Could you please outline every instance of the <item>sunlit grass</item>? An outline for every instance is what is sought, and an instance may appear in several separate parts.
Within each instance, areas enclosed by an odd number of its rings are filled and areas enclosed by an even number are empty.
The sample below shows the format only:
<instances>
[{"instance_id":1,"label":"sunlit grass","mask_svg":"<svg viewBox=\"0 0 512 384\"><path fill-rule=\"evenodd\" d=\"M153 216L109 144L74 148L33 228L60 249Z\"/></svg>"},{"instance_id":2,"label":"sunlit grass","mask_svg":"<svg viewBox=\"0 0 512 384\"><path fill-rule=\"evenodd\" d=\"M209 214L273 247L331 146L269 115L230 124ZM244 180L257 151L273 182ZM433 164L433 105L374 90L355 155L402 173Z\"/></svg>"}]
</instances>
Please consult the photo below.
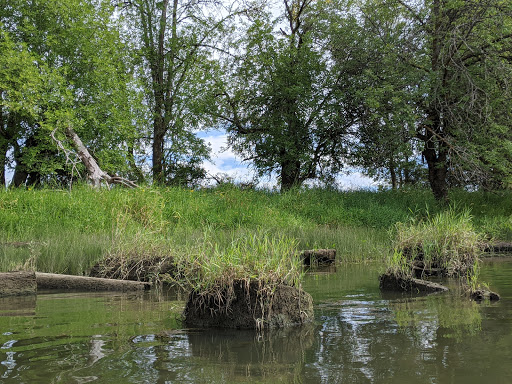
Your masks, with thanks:
<instances>
[{"instance_id":1,"label":"sunlit grass","mask_svg":"<svg viewBox=\"0 0 512 384\"><path fill-rule=\"evenodd\" d=\"M260 253L269 258L287 253L280 251L293 243L297 250L320 248L336 248L339 262L351 261L384 260L393 248L388 230L398 222L409 223L413 218L418 224L443 213L444 208L436 204L428 190L374 192L366 191L343 192L317 189L292 190L284 193L238 189L232 186L206 190L191 190L180 188L142 188L135 190L116 189L96 191L84 186L72 190L27 190L14 189L0 192L0 271L28 268L48 272L84 274L98 261L113 256L128 259L146 258L151 256L170 257L191 262L198 257L212 257L216 263L229 265L249 263L240 253L241 248L257 254L259 247L267 247L268 253ZM475 231L484 232L486 236L504 239L512 235L512 201L506 193L494 194L453 192L451 198L463 209L471 210ZM439 233L452 230L441 221L433 224ZM424 238L425 249L436 248L434 240L430 243ZM426 229L418 225L418 237ZM15 247L12 243L23 243L27 246Z\"/></svg>"}]
</instances>

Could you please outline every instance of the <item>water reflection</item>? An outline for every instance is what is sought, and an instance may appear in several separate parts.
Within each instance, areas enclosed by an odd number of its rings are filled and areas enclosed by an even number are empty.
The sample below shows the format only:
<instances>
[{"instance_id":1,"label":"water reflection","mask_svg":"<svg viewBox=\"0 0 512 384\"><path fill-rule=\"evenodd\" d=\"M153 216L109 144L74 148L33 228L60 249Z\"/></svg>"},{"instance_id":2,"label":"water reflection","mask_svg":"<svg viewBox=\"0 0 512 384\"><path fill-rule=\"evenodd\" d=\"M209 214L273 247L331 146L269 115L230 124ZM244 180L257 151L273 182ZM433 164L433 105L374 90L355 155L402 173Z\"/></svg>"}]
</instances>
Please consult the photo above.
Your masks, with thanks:
<instances>
[{"instance_id":1,"label":"water reflection","mask_svg":"<svg viewBox=\"0 0 512 384\"><path fill-rule=\"evenodd\" d=\"M278 382L295 383L508 383L512 373L512 286L512 263L498 265L492 264L482 270L482 277L503 296L501 302L479 304L462 298L456 293L430 296L382 295L378 288L378 270L368 265L341 265L334 271L312 272L303 285L314 296L316 323L300 328L260 333L250 331L194 330L183 329L177 318L184 304L175 297L64 294L39 296L36 302L7 308L14 315L0 316L0 383L36 382L92 383L274 383Z\"/></svg>"}]
</instances>

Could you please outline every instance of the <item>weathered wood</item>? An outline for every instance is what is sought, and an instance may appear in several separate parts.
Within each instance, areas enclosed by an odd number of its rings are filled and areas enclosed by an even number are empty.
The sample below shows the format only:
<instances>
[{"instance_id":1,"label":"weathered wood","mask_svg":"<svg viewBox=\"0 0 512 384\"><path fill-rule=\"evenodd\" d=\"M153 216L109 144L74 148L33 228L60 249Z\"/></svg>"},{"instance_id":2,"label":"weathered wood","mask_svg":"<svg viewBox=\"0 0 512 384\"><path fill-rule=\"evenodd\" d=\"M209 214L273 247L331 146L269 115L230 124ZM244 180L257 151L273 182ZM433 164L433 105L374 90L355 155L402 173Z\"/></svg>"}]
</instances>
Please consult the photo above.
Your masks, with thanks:
<instances>
[{"instance_id":1,"label":"weathered wood","mask_svg":"<svg viewBox=\"0 0 512 384\"><path fill-rule=\"evenodd\" d=\"M68 289L88 291L135 291L149 289L152 285L147 282L140 282L90 277L66 275L36 272L37 289Z\"/></svg>"},{"instance_id":2,"label":"weathered wood","mask_svg":"<svg viewBox=\"0 0 512 384\"><path fill-rule=\"evenodd\" d=\"M335 262L336 258L336 249L318 249L316 250L305 250L301 252L300 257L303 261L304 265L321 264L331 264Z\"/></svg>"},{"instance_id":3,"label":"weathered wood","mask_svg":"<svg viewBox=\"0 0 512 384\"><path fill-rule=\"evenodd\" d=\"M391 291L418 292L424 292L428 293L437 292L443 292L448 291L448 288L440 284L419 279L407 277L401 277L396 275L392 273L387 273L379 276L380 286L380 290Z\"/></svg>"},{"instance_id":4,"label":"weathered wood","mask_svg":"<svg viewBox=\"0 0 512 384\"><path fill-rule=\"evenodd\" d=\"M18 272L12 272L0 273L0 297L26 295L36 294L36 281L35 272L30 272L20 271Z\"/></svg>"}]
</instances>

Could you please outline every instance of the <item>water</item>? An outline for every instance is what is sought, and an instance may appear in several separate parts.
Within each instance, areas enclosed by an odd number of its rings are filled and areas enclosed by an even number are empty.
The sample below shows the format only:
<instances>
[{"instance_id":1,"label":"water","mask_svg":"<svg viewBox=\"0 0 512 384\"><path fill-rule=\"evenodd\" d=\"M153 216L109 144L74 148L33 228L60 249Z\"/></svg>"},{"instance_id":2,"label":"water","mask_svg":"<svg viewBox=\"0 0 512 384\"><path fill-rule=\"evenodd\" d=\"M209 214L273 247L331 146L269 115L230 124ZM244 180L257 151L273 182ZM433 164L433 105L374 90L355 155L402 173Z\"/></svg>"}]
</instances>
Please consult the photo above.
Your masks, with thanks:
<instances>
[{"instance_id":1,"label":"water","mask_svg":"<svg viewBox=\"0 0 512 384\"><path fill-rule=\"evenodd\" d=\"M59 293L40 294L35 298L0 299L0 383L332 383L511 383L512 377L512 261L495 261L486 263L482 270L482 279L503 296L500 302L478 304L463 298L454 293L419 297L396 295L382 295L378 288L378 268L362 265L339 266L336 271L311 273L306 277L305 288L314 297L316 321L309 326L260 334L251 331L183 330L179 321L184 299L170 293L140 295Z\"/></svg>"}]
</instances>

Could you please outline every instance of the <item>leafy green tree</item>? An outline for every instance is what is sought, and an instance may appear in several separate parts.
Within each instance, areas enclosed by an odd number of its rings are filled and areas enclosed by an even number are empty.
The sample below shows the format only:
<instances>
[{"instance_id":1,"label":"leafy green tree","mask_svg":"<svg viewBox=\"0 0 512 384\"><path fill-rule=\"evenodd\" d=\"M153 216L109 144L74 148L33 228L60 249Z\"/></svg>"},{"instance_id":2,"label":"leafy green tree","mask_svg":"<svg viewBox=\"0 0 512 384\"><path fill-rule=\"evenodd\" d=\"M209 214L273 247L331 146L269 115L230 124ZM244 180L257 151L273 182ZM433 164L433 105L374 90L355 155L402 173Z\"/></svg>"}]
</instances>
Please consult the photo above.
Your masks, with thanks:
<instances>
[{"instance_id":1,"label":"leafy green tree","mask_svg":"<svg viewBox=\"0 0 512 384\"><path fill-rule=\"evenodd\" d=\"M362 9L368 25L381 42L382 52L387 58L388 63L396 63L396 78L406 79L407 85L404 89L415 107L414 115L415 127L414 138L422 144L422 156L428 167L428 181L435 197L440 200L446 200L448 196L449 178L457 174L465 177L464 185L470 182L480 184L499 168L504 176L510 172L510 110L511 90L509 84L511 69L512 35L512 4L507 1L496 0L484 1L430 0L421 3L403 0L390 0L382 2L367 1Z\"/></svg>"},{"instance_id":2,"label":"leafy green tree","mask_svg":"<svg viewBox=\"0 0 512 384\"><path fill-rule=\"evenodd\" d=\"M358 117L350 111L351 101L344 94L344 82L350 78L335 69L335 64L325 52L324 41L319 31L322 26L322 19L326 14L325 3L314 4L311 0L283 0L283 14L274 20L270 11L252 15L250 22L237 32L240 37L233 40L232 54L225 56L223 63L224 81L218 83L216 92L222 104L214 114L225 122L231 146L246 160L251 161L261 176L277 172L283 190L300 185L308 179L322 178L330 181L343 165L343 158L346 152L345 141L348 131Z\"/></svg>"},{"instance_id":3,"label":"leafy green tree","mask_svg":"<svg viewBox=\"0 0 512 384\"><path fill-rule=\"evenodd\" d=\"M190 0L134 0L123 3L123 12L130 27L131 38L138 49L140 60L140 75L145 81L146 100L151 110L152 127L151 134L153 183L186 184L201 177L205 173L198 164L209 156L208 145L194 135L195 131L211 123L205 111L205 105L211 104L207 91L215 76L212 52L218 49L218 40L236 12L223 7L217 2Z\"/></svg>"},{"instance_id":4,"label":"leafy green tree","mask_svg":"<svg viewBox=\"0 0 512 384\"><path fill-rule=\"evenodd\" d=\"M3 130L8 133L8 146L14 149L16 164L14 184L45 182L57 178L69 179L72 173L66 163L67 157L56 147L54 138L68 139L65 134L67 127L78 134L104 169L110 173L120 172L127 175L133 172L134 157L129 148L134 148L138 135L137 126L140 121L138 111L131 106L141 101L133 84L134 80L128 66L130 60L125 54L125 47L120 38L117 27L111 19L113 9L108 2L38 0L28 1L12 0L0 13L3 36L14 44L9 53L13 55L23 52L31 58L31 63L24 65L25 71L31 70L39 75L40 86L31 88L38 100L26 99L26 92L12 76L3 76L6 81L3 91L8 97L2 101ZM12 108L12 100L20 91L24 107ZM32 73L32 80L39 78ZM11 73L16 67L8 67Z\"/></svg>"}]
</instances>

